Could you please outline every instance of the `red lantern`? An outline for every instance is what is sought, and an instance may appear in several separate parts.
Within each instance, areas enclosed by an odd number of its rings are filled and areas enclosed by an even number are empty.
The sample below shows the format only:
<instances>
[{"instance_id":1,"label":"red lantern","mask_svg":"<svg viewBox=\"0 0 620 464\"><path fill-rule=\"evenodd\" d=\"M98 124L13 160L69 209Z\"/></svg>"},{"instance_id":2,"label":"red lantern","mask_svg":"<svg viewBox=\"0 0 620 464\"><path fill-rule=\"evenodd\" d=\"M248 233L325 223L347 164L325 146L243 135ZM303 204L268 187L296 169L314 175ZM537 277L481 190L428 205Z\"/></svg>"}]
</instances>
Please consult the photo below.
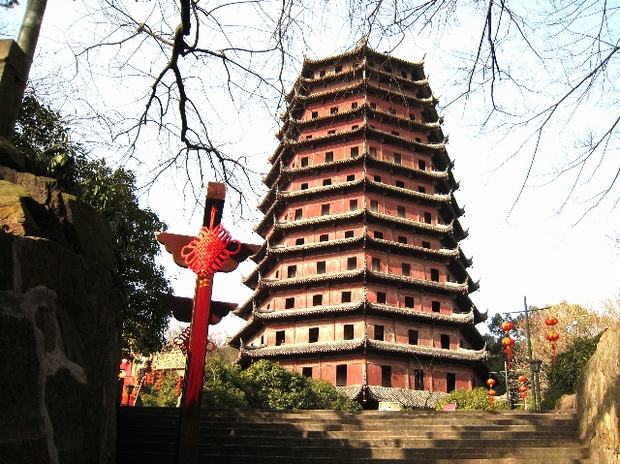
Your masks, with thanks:
<instances>
[{"instance_id":1,"label":"red lantern","mask_svg":"<svg viewBox=\"0 0 620 464\"><path fill-rule=\"evenodd\" d=\"M487 395L491 397L492 396L496 396L497 392L493 389L489 389L487 392Z\"/></svg>"},{"instance_id":2,"label":"red lantern","mask_svg":"<svg viewBox=\"0 0 620 464\"><path fill-rule=\"evenodd\" d=\"M551 346L553 354L553 364L555 365L557 361L557 348L556 343L560 336L560 335L557 331L553 330L550 331L545 334L545 338L551 343Z\"/></svg>"},{"instance_id":3,"label":"red lantern","mask_svg":"<svg viewBox=\"0 0 620 464\"><path fill-rule=\"evenodd\" d=\"M492 378L489 378L486 382L489 387L491 388L496 384L496 380Z\"/></svg>"},{"instance_id":4,"label":"red lantern","mask_svg":"<svg viewBox=\"0 0 620 464\"><path fill-rule=\"evenodd\" d=\"M545 318L545 320L544 321L547 326L555 326L558 322L558 321L557 317L553 316L552 316Z\"/></svg>"},{"instance_id":5,"label":"red lantern","mask_svg":"<svg viewBox=\"0 0 620 464\"><path fill-rule=\"evenodd\" d=\"M525 385L521 385L518 387L518 391L521 393L523 393L528 391L528 387Z\"/></svg>"},{"instance_id":6,"label":"red lantern","mask_svg":"<svg viewBox=\"0 0 620 464\"><path fill-rule=\"evenodd\" d=\"M504 321L500 326L503 332L507 333L514 329L514 323L511 321Z\"/></svg>"},{"instance_id":7,"label":"red lantern","mask_svg":"<svg viewBox=\"0 0 620 464\"><path fill-rule=\"evenodd\" d=\"M523 384L528 382L529 379L524 375L520 375L518 378L518 382Z\"/></svg>"},{"instance_id":8,"label":"red lantern","mask_svg":"<svg viewBox=\"0 0 620 464\"><path fill-rule=\"evenodd\" d=\"M527 393L526 392L523 392L519 393L519 395L521 399L525 399L527 397Z\"/></svg>"},{"instance_id":9,"label":"red lantern","mask_svg":"<svg viewBox=\"0 0 620 464\"><path fill-rule=\"evenodd\" d=\"M514 340L509 336L505 336L507 337L502 338L501 342L504 347L507 359L507 361L506 365L508 369L510 368L511 350L512 352L511 347L515 344Z\"/></svg>"}]
</instances>

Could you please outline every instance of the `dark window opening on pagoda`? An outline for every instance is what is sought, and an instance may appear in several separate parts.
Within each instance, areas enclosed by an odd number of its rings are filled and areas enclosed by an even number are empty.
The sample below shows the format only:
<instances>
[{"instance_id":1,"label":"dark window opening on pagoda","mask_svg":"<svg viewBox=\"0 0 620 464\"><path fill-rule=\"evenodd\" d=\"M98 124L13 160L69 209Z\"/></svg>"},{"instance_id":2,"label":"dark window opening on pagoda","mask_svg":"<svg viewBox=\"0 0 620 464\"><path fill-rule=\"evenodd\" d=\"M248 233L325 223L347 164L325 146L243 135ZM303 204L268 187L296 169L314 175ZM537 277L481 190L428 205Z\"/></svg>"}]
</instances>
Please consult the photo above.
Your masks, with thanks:
<instances>
[{"instance_id":1,"label":"dark window opening on pagoda","mask_svg":"<svg viewBox=\"0 0 620 464\"><path fill-rule=\"evenodd\" d=\"M432 223L432 216L430 212L424 212L424 222L429 224Z\"/></svg>"},{"instance_id":2,"label":"dark window opening on pagoda","mask_svg":"<svg viewBox=\"0 0 620 464\"><path fill-rule=\"evenodd\" d=\"M410 120L415 121L416 119L416 115L412 113L410 113L409 116Z\"/></svg>"},{"instance_id":3,"label":"dark window opening on pagoda","mask_svg":"<svg viewBox=\"0 0 620 464\"><path fill-rule=\"evenodd\" d=\"M335 73L339 73L342 72L342 66L336 66L335 69Z\"/></svg>"},{"instance_id":4,"label":"dark window opening on pagoda","mask_svg":"<svg viewBox=\"0 0 620 464\"><path fill-rule=\"evenodd\" d=\"M377 148L375 147L369 147L368 152L371 157L376 158L377 154Z\"/></svg>"},{"instance_id":5,"label":"dark window opening on pagoda","mask_svg":"<svg viewBox=\"0 0 620 464\"><path fill-rule=\"evenodd\" d=\"M419 334L417 330L410 329L408 332L408 341L410 345L418 345L418 340Z\"/></svg>"},{"instance_id":6,"label":"dark window opening on pagoda","mask_svg":"<svg viewBox=\"0 0 620 464\"><path fill-rule=\"evenodd\" d=\"M342 292L341 293L341 301L342 303L346 303L351 302L351 300L352 296L351 291L344 291Z\"/></svg>"},{"instance_id":7,"label":"dark window opening on pagoda","mask_svg":"<svg viewBox=\"0 0 620 464\"><path fill-rule=\"evenodd\" d=\"M285 343L285 331L283 330L281 331L276 331L276 340L275 342L276 346L279 346Z\"/></svg>"},{"instance_id":8,"label":"dark window opening on pagoda","mask_svg":"<svg viewBox=\"0 0 620 464\"><path fill-rule=\"evenodd\" d=\"M402 162L402 155L399 153L394 153L394 158L393 162L396 164L400 165Z\"/></svg>"},{"instance_id":9,"label":"dark window opening on pagoda","mask_svg":"<svg viewBox=\"0 0 620 464\"><path fill-rule=\"evenodd\" d=\"M374 238L381 239L385 238L384 237L383 233L380 231L373 231L373 234Z\"/></svg>"},{"instance_id":10,"label":"dark window opening on pagoda","mask_svg":"<svg viewBox=\"0 0 620 464\"><path fill-rule=\"evenodd\" d=\"M318 274L322 274L326 272L326 261L318 261L316 265L316 273Z\"/></svg>"},{"instance_id":11,"label":"dark window opening on pagoda","mask_svg":"<svg viewBox=\"0 0 620 464\"><path fill-rule=\"evenodd\" d=\"M357 267L357 258L355 257L349 257L347 260L347 270L355 270Z\"/></svg>"},{"instance_id":12,"label":"dark window opening on pagoda","mask_svg":"<svg viewBox=\"0 0 620 464\"><path fill-rule=\"evenodd\" d=\"M446 389L447 393L449 393L455 390L456 386L456 377L454 373L447 373L446 378Z\"/></svg>"},{"instance_id":13,"label":"dark window opening on pagoda","mask_svg":"<svg viewBox=\"0 0 620 464\"><path fill-rule=\"evenodd\" d=\"M332 181L331 178L325 178L327 179L323 179L322 184L323 186L327 186L332 185Z\"/></svg>"},{"instance_id":14,"label":"dark window opening on pagoda","mask_svg":"<svg viewBox=\"0 0 620 464\"><path fill-rule=\"evenodd\" d=\"M344 327L344 340L350 340L354 338L354 325L352 324L345 324Z\"/></svg>"},{"instance_id":15,"label":"dark window opening on pagoda","mask_svg":"<svg viewBox=\"0 0 620 464\"><path fill-rule=\"evenodd\" d=\"M325 216L330 214L330 204L325 204L321 205L321 215Z\"/></svg>"},{"instance_id":16,"label":"dark window opening on pagoda","mask_svg":"<svg viewBox=\"0 0 620 464\"><path fill-rule=\"evenodd\" d=\"M440 340L441 348L444 349L450 349L450 336L445 334L441 334L440 336Z\"/></svg>"},{"instance_id":17,"label":"dark window opening on pagoda","mask_svg":"<svg viewBox=\"0 0 620 464\"><path fill-rule=\"evenodd\" d=\"M376 200L371 200L370 203L370 210L374 212L377 212L378 210L378 201Z\"/></svg>"},{"instance_id":18,"label":"dark window opening on pagoda","mask_svg":"<svg viewBox=\"0 0 620 464\"><path fill-rule=\"evenodd\" d=\"M407 73L405 71L401 71L401 77L403 78L407 78Z\"/></svg>"},{"instance_id":19,"label":"dark window opening on pagoda","mask_svg":"<svg viewBox=\"0 0 620 464\"><path fill-rule=\"evenodd\" d=\"M347 366L348 365L345 364L341 365L337 365L336 368L336 386L346 386L347 384Z\"/></svg>"},{"instance_id":20,"label":"dark window opening on pagoda","mask_svg":"<svg viewBox=\"0 0 620 464\"><path fill-rule=\"evenodd\" d=\"M354 236L354 231L345 231L344 236L346 238L353 238Z\"/></svg>"},{"instance_id":21,"label":"dark window opening on pagoda","mask_svg":"<svg viewBox=\"0 0 620 464\"><path fill-rule=\"evenodd\" d=\"M373 108L373 110L377 108L377 104L373 102L370 102L370 106L372 110Z\"/></svg>"},{"instance_id":22,"label":"dark window opening on pagoda","mask_svg":"<svg viewBox=\"0 0 620 464\"><path fill-rule=\"evenodd\" d=\"M304 245L305 241L304 238L297 238L295 242L295 245Z\"/></svg>"},{"instance_id":23,"label":"dark window opening on pagoda","mask_svg":"<svg viewBox=\"0 0 620 464\"><path fill-rule=\"evenodd\" d=\"M301 187L301 190L305 190L308 189L309 185L308 183L302 183L300 187Z\"/></svg>"},{"instance_id":24,"label":"dark window opening on pagoda","mask_svg":"<svg viewBox=\"0 0 620 464\"><path fill-rule=\"evenodd\" d=\"M405 301L404 303L405 307L409 308L413 308L414 306L414 297L410 296L405 296Z\"/></svg>"},{"instance_id":25,"label":"dark window opening on pagoda","mask_svg":"<svg viewBox=\"0 0 620 464\"><path fill-rule=\"evenodd\" d=\"M319 73L320 78L321 77L324 77L326 73L326 71L325 70L321 70Z\"/></svg>"},{"instance_id":26,"label":"dark window opening on pagoda","mask_svg":"<svg viewBox=\"0 0 620 464\"><path fill-rule=\"evenodd\" d=\"M314 306L322 305L323 299L323 295L319 295L313 295L312 301Z\"/></svg>"},{"instance_id":27,"label":"dark window opening on pagoda","mask_svg":"<svg viewBox=\"0 0 620 464\"><path fill-rule=\"evenodd\" d=\"M385 304L386 302L386 293L384 292L377 292L377 303Z\"/></svg>"},{"instance_id":28,"label":"dark window opening on pagoda","mask_svg":"<svg viewBox=\"0 0 620 464\"><path fill-rule=\"evenodd\" d=\"M375 182L379 182L380 184L381 180L381 176L377 175L374 175L374 178L373 178Z\"/></svg>"},{"instance_id":29,"label":"dark window opening on pagoda","mask_svg":"<svg viewBox=\"0 0 620 464\"><path fill-rule=\"evenodd\" d=\"M297 209L295 209L295 211L294 216L295 220L301 219L302 217L303 212L301 208Z\"/></svg>"},{"instance_id":30,"label":"dark window opening on pagoda","mask_svg":"<svg viewBox=\"0 0 620 464\"><path fill-rule=\"evenodd\" d=\"M409 276L411 271L411 267L409 263L402 263L401 267L401 271L402 275Z\"/></svg>"},{"instance_id":31,"label":"dark window opening on pagoda","mask_svg":"<svg viewBox=\"0 0 620 464\"><path fill-rule=\"evenodd\" d=\"M358 102L352 102L351 107L352 109L356 109L358 106Z\"/></svg>"},{"instance_id":32,"label":"dark window opening on pagoda","mask_svg":"<svg viewBox=\"0 0 620 464\"><path fill-rule=\"evenodd\" d=\"M352 158L356 158L359 154L359 147L355 146L357 147L351 147L350 152L351 159Z\"/></svg>"},{"instance_id":33,"label":"dark window opening on pagoda","mask_svg":"<svg viewBox=\"0 0 620 464\"><path fill-rule=\"evenodd\" d=\"M285 309L291 309L295 307L295 297L285 298Z\"/></svg>"},{"instance_id":34,"label":"dark window opening on pagoda","mask_svg":"<svg viewBox=\"0 0 620 464\"><path fill-rule=\"evenodd\" d=\"M378 258L372 258L371 264L373 272L374 271L380 271L381 269L380 263L380 259Z\"/></svg>"},{"instance_id":35,"label":"dark window opening on pagoda","mask_svg":"<svg viewBox=\"0 0 620 464\"><path fill-rule=\"evenodd\" d=\"M384 339L384 326L380 325L374 325L374 339L379 341L383 341Z\"/></svg>"},{"instance_id":36,"label":"dark window opening on pagoda","mask_svg":"<svg viewBox=\"0 0 620 464\"><path fill-rule=\"evenodd\" d=\"M394 115L396 114L396 110L394 108L390 107L388 110L389 114Z\"/></svg>"},{"instance_id":37,"label":"dark window opening on pagoda","mask_svg":"<svg viewBox=\"0 0 620 464\"><path fill-rule=\"evenodd\" d=\"M403 244L407 244L408 242L407 237L403 236L398 236L398 242Z\"/></svg>"},{"instance_id":38,"label":"dark window opening on pagoda","mask_svg":"<svg viewBox=\"0 0 620 464\"><path fill-rule=\"evenodd\" d=\"M396 136L399 136L400 135L399 131L396 131L392 130L391 133L392 134Z\"/></svg>"},{"instance_id":39,"label":"dark window opening on pagoda","mask_svg":"<svg viewBox=\"0 0 620 464\"><path fill-rule=\"evenodd\" d=\"M303 367L302 370L302 375L305 377L312 378L312 374L313 368L311 367Z\"/></svg>"},{"instance_id":40,"label":"dark window opening on pagoda","mask_svg":"<svg viewBox=\"0 0 620 464\"><path fill-rule=\"evenodd\" d=\"M404 182L399 180L396 180L395 182L395 186L400 188L404 188L405 186Z\"/></svg>"},{"instance_id":41,"label":"dark window opening on pagoda","mask_svg":"<svg viewBox=\"0 0 620 464\"><path fill-rule=\"evenodd\" d=\"M424 390L424 371L420 369L415 369L414 372L414 389L417 390Z\"/></svg>"},{"instance_id":42,"label":"dark window opening on pagoda","mask_svg":"<svg viewBox=\"0 0 620 464\"><path fill-rule=\"evenodd\" d=\"M357 199L355 199L349 201L349 208L352 212L353 211L358 209L358 203Z\"/></svg>"},{"instance_id":43,"label":"dark window opening on pagoda","mask_svg":"<svg viewBox=\"0 0 620 464\"><path fill-rule=\"evenodd\" d=\"M430 269L431 281L439 282L439 270L437 269L432 268Z\"/></svg>"},{"instance_id":44,"label":"dark window opening on pagoda","mask_svg":"<svg viewBox=\"0 0 620 464\"><path fill-rule=\"evenodd\" d=\"M260 345L264 345L264 335L261 335L260 340Z\"/></svg>"},{"instance_id":45,"label":"dark window opening on pagoda","mask_svg":"<svg viewBox=\"0 0 620 464\"><path fill-rule=\"evenodd\" d=\"M406 217L406 213L405 208L406 207L398 205L400 206L397 206L397 213L398 217L404 218Z\"/></svg>"},{"instance_id":46,"label":"dark window opening on pagoda","mask_svg":"<svg viewBox=\"0 0 620 464\"><path fill-rule=\"evenodd\" d=\"M432 312L440 312L441 308L441 303L438 301L433 301L431 302L432 306Z\"/></svg>"},{"instance_id":47,"label":"dark window opening on pagoda","mask_svg":"<svg viewBox=\"0 0 620 464\"><path fill-rule=\"evenodd\" d=\"M418 186L418 192L422 193L426 193L426 190L424 186Z\"/></svg>"},{"instance_id":48,"label":"dark window opening on pagoda","mask_svg":"<svg viewBox=\"0 0 620 464\"><path fill-rule=\"evenodd\" d=\"M463 339L459 339L459 348L464 348L464 343Z\"/></svg>"},{"instance_id":49,"label":"dark window opening on pagoda","mask_svg":"<svg viewBox=\"0 0 620 464\"><path fill-rule=\"evenodd\" d=\"M353 174L349 174L351 175L348 175L346 179L348 182L356 180L355 179L355 175Z\"/></svg>"},{"instance_id":50,"label":"dark window opening on pagoda","mask_svg":"<svg viewBox=\"0 0 620 464\"><path fill-rule=\"evenodd\" d=\"M307 167L309 164L309 158L307 157L302 157L300 161L301 167Z\"/></svg>"},{"instance_id":51,"label":"dark window opening on pagoda","mask_svg":"<svg viewBox=\"0 0 620 464\"><path fill-rule=\"evenodd\" d=\"M310 343L314 343L318 342L319 336L319 329L320 328L317 327L313 328L309 328L308 341Z\"/></svg>"},{"instance_id":52,"label":"dark window opening on pagoda","mask_svg":"<svg viewBox=\"0 0 620 464\"><path fill-rule=\"evenodd\" d=\"M325 162L333 162L334 154L334 153L330 151L331 152L326 152L325 157Z\"/></svg>"},{"instance_id":53,"label":"dark window opening on pagoda","mask_svg":"<svg viewBox=\"0 0 620 464\"><path fill-rule=\"evenodd\" d=\"M421 142L421 138L417 137L415 137L415 141L417 142Z\"/></svg>"},{"instance_id":54,"label":"dark window opening on pagoda","mask_svg":"<svg viewBox=\"0 0 620 464\"><path fill-rule=\"evenodd\" d=\"M279 279L279 270L276 270L275 275L276 280L278 277Z\"/></svg>"},{"instance_id":55,"label":"dark window opening on pagoda","mask_svg":"<svg viewBox=\"0 0 620 464\"><path fill-rule=\"evenodd\" d=\"M287 276L288 278L292 278L296 277L297 266L295 265L289 265L287 269Z\"/></svg>"},{"instance_id":56,"label":"dark window opening on pagoda","mask_svg":"<svg viewBox=\"0 0 620 464\"><path fill-rule=\"evenodd\" d=\"M330 110L330 114L333 114L331 115L338 113L338 107L331 107Z\"/></svg>"},{"instance_id":57,"label":"dark window opening on pagoda","mask_svg":"<svg viewBox=\"0 0 620 464\"><path fill-rule=\"evenodd\" d=\"M326 133L329 135L333 135L337 132L336 131L335 129L331 130L330 130Z\"/></svg>"},{"instance_id":58,"label":"dark window opening on pagoda","mask_svg":"<svg viewBox=\"0 0 620 464\"><path fill-rule=\"evenodd\" d=\"M384 387L391 387L392 385L391 376L392 378L392 370L391 366L381 366L381 385Z\"/></svg>"},{"instance_id":59,"label":"dark window opening on pagoda","mask_svg":"<svg viewBox=\"0 0 620 464\"><path fill-rule=\"evenodd\" d=\"M319 241L322 242L328 241L329 239L329 235L327 234L321 234L319 237Z\"/></svg>"},{"instance_id":60,"label":"dark window opening on pagoda","mask_svg":"<svg viewBox=\"0 0 620 464\"><path fill-rule=\"evenodd\" d=\"M422 247L425 248L430 249L431 247L431 246L430 242L426 241L422 241Z\"/></svg>"},{"instance_id":61,"label":"dark window opening on pagoda","mask_svg":"<svg viewBox=\"0 0 620 464\"><path fill-rule=\"evenodd\" d=\"M313 119L318 118L318 111L313 111L311 116L312 118Z\"/></svg>"},{"instance_id":62,"label":"dark window opening on pagoda","mask_svg":"<svg viewBox=\"0 0 620 464\"><path fill-rule=\"evenodd\" d=\"M421 170L426 170L426 162L423 160L418 160L418 168Z\"/></svg>"},{"instance_id":63,"label":"dark window opening on pagoda","mask_svg":"<svg viewBox=\"0 0 620 464\"><path fill-rule=\"evenodd\" d=\"M359 127L359 125L353 125L351 128L351 130L357 130Z\"/></svg>"},{"instance_id":64,"label":"dark window opening on pagoda","mask_svg":"<svg viewBox=\"0 0 620 464\"><path fill-rule=\"evenodd\" d=\"M307 135L306 134L306 139L310 139L314 136L311 134Z\"/></svg>"}]
</instances>

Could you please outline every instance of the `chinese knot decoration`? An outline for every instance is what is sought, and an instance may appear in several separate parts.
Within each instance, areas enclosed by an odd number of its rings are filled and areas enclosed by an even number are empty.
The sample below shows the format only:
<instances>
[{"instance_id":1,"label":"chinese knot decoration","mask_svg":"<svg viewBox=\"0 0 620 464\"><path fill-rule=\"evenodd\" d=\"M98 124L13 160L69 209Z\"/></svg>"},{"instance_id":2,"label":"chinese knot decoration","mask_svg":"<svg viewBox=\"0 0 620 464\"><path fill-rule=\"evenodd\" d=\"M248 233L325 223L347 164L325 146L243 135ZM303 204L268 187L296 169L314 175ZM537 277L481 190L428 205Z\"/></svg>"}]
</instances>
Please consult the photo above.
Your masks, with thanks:
<instances>
[{"instance_id":1,"label":"chinese knot decoration","mask_svg":"<svg viewBox=\"0 0 620 464\"><path fill-rule=\"evenodd\" d=\"M487 393L490 403L493 403L495 399L494 396L498 393L493 388L496 383L496 380L490 377L486 382L489 387L487 391Z\"/></svg>"},{"instance_id":2,"label":"chinese knot decoration","mask_svg":"<svg viewBox=\"0 0 620 464\"><path fill-rule=\"evenodd\" d=\"M558 322L557 317L553 316L547 317L544 321L546 326L550 329L546 332L545 337L551 344L553 355L553 364L555 365L557 361L557 350L556 341L560 338L560 334L556 331L554 327Z\"/></svg>"},{"instance_id":3,"label":"chinese knot decoration","mask_svg":"<svg viewBox=\"0 0 620 464\"><path fill-rule=\"evenodd\" d=\"M505 321L501 323L501 328L505 335L502 339L501 342L506 354L506 366L509 370L510 366L512 347L515 343L513 339L510 337L509 332L514 329L514 323L511 321Z\"/></svg>"},{"instance_id":4,"label":"chinese knot decoration","mask_svg":"<svg viewBox=\"0 0 620 464\"><path fill-rule=\"evenodd\" d=\"M178 335L173 338L173 344L179 347L183 355L187 355L189 348L190 336L191 328L192 327L188 326ZM215 350L216 346L214 342L207 336L207 343L206 348L207 352L211 352Z\"/></svg>"},{"instance_id":5,"label":"chinese knot decoration","mask_svg":"<svg viewBox=\"0 0 620 464\"><path fill-rule=\"evenodd\" d=\"M525 376L521 374L518 378L519 386L518 385L518 390L520 398L524 400L527 396L527 392L529 389L529 385L528 387L527 383L529 379Z\"/></svg>"},{"instance_id":6,"label":"chinese knot decoration","mask_svg":"<svg viewBox=\"0 0 620 464\"><path fill-rule=\"evenodd\" d=\"M213 226L217 209L213 208L211 210L210 226L201 228L198 236L193 239L181 249L181 255L185 263L193 272L197 274L200 280L208 279L212 275L222 269L228 258L232 255L238 253L241 247L241 243L237 240L233 240L229 232L220 225ZM231 243L235 245L235 249L231 251L226 248Z\"/></svg>"}]
</instances>

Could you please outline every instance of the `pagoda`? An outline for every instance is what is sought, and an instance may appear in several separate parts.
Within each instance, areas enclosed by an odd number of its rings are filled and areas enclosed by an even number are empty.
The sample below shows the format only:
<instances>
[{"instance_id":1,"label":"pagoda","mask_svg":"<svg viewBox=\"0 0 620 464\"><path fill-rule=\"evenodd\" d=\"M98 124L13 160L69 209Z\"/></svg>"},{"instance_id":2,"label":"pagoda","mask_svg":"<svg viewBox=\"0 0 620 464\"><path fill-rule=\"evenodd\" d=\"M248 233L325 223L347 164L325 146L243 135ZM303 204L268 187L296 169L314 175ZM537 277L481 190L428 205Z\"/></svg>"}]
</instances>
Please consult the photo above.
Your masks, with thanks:
<instances>
[{"instance_id":1,"label":"pagoda","mask_svg":"<svg viewBox=\"0 0 620 464\"><path fill-rule=\"evenodd\" d=\"M258 266L243 282L255 291L249 300L234 312L248 322L230 341L240 349L239 361L244 367L260 359L269 359L303 375L327 380L370 407L381 401L397 401L409 407L431 407L438 397L456 388L470 389L484 382L486 349L475 324L485 319L468 296L479 287L466 272L471 263L458 245L467 236L458 219L463 213L453 194L458 187L452 173L453 163L448 156L434 97L425 76L422 62L410 62L377 52L361 41L356 48L339 55L317 60L305 59L300 75L287 97L288 105L278 137L280 144L270 158L271 168L263 179L269 190L259 207L265 216L255 229L266 240L253 258Z\"/></svg>"}]
</instances>

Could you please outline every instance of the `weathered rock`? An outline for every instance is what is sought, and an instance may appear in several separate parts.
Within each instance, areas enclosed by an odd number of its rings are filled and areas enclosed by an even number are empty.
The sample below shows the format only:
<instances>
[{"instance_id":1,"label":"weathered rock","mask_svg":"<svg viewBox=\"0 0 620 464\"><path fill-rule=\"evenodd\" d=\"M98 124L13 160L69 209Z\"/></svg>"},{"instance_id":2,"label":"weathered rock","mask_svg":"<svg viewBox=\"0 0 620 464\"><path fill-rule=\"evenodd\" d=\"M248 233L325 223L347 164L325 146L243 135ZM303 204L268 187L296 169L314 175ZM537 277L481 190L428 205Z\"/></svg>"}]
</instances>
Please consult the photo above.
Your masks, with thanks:
<instances>
[{"instance_id":1,"label":"weathered rock","mask_svg":"<svg viewBox=\"0 0 620 464\"><path fill-rule=\"evenodd\" d=\"M18 169L24 169L26 164L25 156L18 150L9 142L4 137L0 136L0 165L4 165L12 167Z\"/></svg>"},{"instance_id":2,"label":"weathered rock","mask_svg":"<svg viewBox=\"0 0 620 464\"><path fill-rule=\"evenodd\" d=\"M580 436L583 441L590 446L592 456L602 464L620 464L620 324L616 324L605 332L598 343L597 350L585 366L581 381L577 389L577 409L580 421Z\"/></svg>"},{"instance_id":3,"label":"weathered rock","mask_svg":"<svg viewBox=\"0 0 620 464\"><path fill-rule=\"evenodd\" d=\"M32 215L25 204L30 195L27 189L16 184L4 180L0 180L0 227L2 231L17 235L40 235L40 231Z\"/></svg>"},{"instance_id":4,"label":"weathered rock","mask_svg":"<svg viewBox=\"0 0 620 464\"><path fill-rule=\"evenodd\" d=\"M558 399L555 404L555 410L574 410L576 407L576 394L565 394Z\"/></svg>"}]
</instances>

